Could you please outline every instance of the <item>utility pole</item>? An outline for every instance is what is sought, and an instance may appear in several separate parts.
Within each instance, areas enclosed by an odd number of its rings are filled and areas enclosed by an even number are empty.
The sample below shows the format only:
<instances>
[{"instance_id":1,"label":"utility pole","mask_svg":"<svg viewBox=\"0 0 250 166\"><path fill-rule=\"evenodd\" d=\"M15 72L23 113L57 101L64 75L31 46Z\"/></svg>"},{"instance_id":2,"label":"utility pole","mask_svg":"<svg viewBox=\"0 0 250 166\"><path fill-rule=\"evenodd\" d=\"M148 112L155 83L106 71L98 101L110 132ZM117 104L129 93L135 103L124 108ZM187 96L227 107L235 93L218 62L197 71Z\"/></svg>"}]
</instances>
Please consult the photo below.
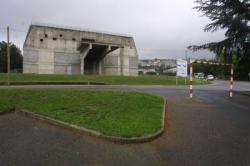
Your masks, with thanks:
<instances>
[{"instance_id":1,"label":"utility pole","mask_svg":"<svg viewBox=\"0 0 250 166\"><path fill-rule=\"evenodd\" d=\"M8 75L7 73L8 80L7 84L10 85L10 49L9 34L9 26L7 26L7 69Z\"/></svg>"}]
</instances>

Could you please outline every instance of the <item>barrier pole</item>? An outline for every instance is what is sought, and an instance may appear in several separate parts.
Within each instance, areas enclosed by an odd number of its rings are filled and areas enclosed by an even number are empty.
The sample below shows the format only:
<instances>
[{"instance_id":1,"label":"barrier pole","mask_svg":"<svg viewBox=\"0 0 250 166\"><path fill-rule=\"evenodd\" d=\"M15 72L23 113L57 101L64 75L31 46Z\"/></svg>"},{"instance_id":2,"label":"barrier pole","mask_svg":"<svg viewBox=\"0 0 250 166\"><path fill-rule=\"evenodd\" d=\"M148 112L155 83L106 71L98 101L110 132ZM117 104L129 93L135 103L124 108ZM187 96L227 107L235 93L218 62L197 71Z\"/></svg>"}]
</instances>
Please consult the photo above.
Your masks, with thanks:
<instances>
[{"instance_id":1,"label":"barrier pole","mask_svg":"<svg viewBox=\"0 0 250 166\"><path fill-rule=\"evenodd\" d=\"M230 85L230 97L233 97L233 76L234 71L233 67L234 68L232 63L231 68L231 72Z\"/></svg>"},{"instance_id":2,"label":"barrier pole","mask_svg":"<svg viewBox=\"0 0 250 166\"><path fill-rule=\"evenodd\" d=\"M191 62L190 65L190 99L192 99L193 95L193 85L192 87L193 82L192 84L193 78L192 79L193 71L193 66Z\"/></svg>"}]
</instances>

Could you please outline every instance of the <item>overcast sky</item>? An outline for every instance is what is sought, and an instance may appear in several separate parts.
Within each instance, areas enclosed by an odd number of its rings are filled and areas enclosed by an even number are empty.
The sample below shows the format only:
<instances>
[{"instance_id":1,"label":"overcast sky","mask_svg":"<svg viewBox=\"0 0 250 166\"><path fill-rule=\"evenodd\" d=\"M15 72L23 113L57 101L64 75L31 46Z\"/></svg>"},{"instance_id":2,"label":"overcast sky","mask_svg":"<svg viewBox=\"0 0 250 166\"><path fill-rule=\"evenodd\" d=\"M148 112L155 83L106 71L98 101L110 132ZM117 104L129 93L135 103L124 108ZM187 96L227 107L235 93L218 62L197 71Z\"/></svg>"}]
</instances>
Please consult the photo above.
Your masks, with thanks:
<instances>
[{"instance_id":1,"label":"overcast sky","mask_svg":"<svg viewBox=\"0 0 250 166\"><path fill-rule=\"evenodd\" d=\"M132 35L135 40L140 59L149 58L185 58L185 50L188 45L205 43L213 41L219 41L225 37L222 31L214 33L207 32L203 32L203 27L210 21L205 17L201 17L202 13L198 13L196 10L192 9L195 5L193 0L109 0L5 0L1 1L0 12L0 40L6 40L6 30L4 29L8 24L11 29L11 40L22 49L25 36L30 24L35 22L71 26L96 30L119 33ZM211 58L214 56L207 51L203 51L195 53L187 52L188 57L197 58L202 57Z\"/></svg>"}]
</instances>

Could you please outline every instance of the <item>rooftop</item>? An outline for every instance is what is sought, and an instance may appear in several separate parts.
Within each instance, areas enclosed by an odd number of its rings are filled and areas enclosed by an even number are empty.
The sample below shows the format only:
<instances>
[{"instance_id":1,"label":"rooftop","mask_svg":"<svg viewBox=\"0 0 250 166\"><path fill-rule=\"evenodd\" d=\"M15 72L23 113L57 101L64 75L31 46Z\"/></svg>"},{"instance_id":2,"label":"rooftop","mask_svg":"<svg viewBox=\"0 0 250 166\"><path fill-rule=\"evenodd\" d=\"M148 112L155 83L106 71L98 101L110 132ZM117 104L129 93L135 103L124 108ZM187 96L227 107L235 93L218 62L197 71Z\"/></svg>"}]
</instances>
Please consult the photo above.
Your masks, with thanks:
<instances>
[{"instance_id":1,"label":"rooftop","mask_svg":"<svg viewBox=\"0 0 250 166\"><path fill-rule=\"evenodd\" d=\"M43 27L54 28L68 30L76 31L87 32L91 32L105 34L116 36L127 37L132 37L131 35L125 34L114 33L110 32L95 30L91 29L81 28L71 26L59 25L52 24L40 23L32 23L31 26L38 26Z\"/></svg>"}]
</instances>

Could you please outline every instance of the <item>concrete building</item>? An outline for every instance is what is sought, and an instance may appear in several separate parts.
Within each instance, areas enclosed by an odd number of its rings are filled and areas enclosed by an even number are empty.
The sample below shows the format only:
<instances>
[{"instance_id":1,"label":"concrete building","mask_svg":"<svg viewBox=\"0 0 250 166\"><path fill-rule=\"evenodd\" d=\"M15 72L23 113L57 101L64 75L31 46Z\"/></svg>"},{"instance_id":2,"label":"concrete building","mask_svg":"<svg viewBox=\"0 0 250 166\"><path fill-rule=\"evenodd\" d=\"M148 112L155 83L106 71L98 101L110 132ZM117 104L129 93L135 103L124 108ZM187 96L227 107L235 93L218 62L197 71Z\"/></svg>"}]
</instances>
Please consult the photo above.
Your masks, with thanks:
<instances>
[{"instance_id":1,"label":"concrete building","mask_svg":"<svg viewBox=\"0 0 250 166\"><path fill-rule=\"evenodd\" d=\"M123 75L138 76L138 56L133 37L125 35L97 32L73 28L50 25L38 24L32 24L30 27L24 43L23 52L23 73L53 74L89 74L112 75Z\"/></svg>"}]
</instances>

